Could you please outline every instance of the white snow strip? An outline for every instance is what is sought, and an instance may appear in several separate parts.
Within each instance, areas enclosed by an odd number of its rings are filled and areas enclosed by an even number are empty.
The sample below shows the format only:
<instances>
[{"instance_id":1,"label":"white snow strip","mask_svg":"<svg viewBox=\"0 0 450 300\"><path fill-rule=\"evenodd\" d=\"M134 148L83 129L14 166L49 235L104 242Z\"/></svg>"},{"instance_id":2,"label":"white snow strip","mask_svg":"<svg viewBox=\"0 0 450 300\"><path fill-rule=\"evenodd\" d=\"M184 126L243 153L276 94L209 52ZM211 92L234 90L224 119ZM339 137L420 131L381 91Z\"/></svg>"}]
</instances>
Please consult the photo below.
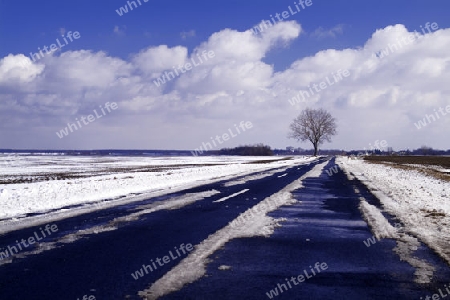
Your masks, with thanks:
<instances>
[{"instance_id":1,"label":"white snow strip","mask_svg":"<svg viewBox=\"0 0 450 300\"><path fill-rule=\"evenodd\" d=\"M376 207L367 203L364 198L360 198L360 210L362 211L364 218L368 223L377 239L386 238L395 239L397 242L397 246L393 249L399 256L402 261L405 261L415 268L415 282L420 283L431 283L435 269L434 267L423 260L419 259L414 256L413 252L417 250L421 243L414 237L409 235L396 227L392 226L386 218L382 214L380 210Z\"/></svg>"},{"instance_id":2,"label":"white snow strip","mask_svg":"<svg viewBox=\"0 0 450 300\"><path fill-rule=\"evenodd\" d=\"M256 210L263 211L264 214L253 215L252 219L247 219L244 226L235 227L231 223L213 234L196 246L194 251L192 252L177 265L147 289L139 292L138 295L146 299L156 299L162 296L181 289L184 285L195 281L202 277L206 271L206 266L209 261L208 257L225 245L229 241L233 239L240 238L258 236L270 236L283 220L269 217L265 214L277 209L283 205L287 205L297 202L292 197L291 192L302 187L302 180L309 177L318 177L321 173L324 167L329 162L327 162L317 165L310 171L297 180L288 185L280 191L265 199L256 205ZM274 207L271 203L278 203ZM252 209L248 209L244 214Z\"/></svg>"},{"instance_id":3,"label":"white snow strip","mask_svg":"<svg viewBox=\"0 0 450 300\"><path fill-rule=\"evenodd\" d=\"M383 216L380 210L376 207L368 203L365 199L361 197L360 200L360 204L359 208L368 224L370 226L375 237L379 240L382 238L389 238L394 239L398 237L397 229L391 225L387 219Z\"/></svg>"},{"instance_id":4,"label":"white snow strip","mask_svg":"<svg viewBox=\"0 0 450 300\"><path fill-rule=\"evenodd\" d=\"M349 160L343 157L336 159L342 169L356 177L368 187L377 198L381 201L384 210L400 221L405 227L406 232L418 238L450 264L450 207L449 203L450 189L450 183L427 176L420 172L412 170L404 170L385 165L368 163L362 160Z\"/></svg>"},{"instance_id":5,"label":"white snow strip","mask_svg":"<svg viewBox=\"0 0 450 300\"><path fill-rule=\"evenodd\" d=\"M244 193L250 190L248 189L244 189L229 196L221 198L221 199L214 201L213 200L214 204L216 202L222 202L227 200L236 196Z\"/></svg>"},{"instance_id":6,"label":"white snow strip","mask_svg":"<svg viewBox=\"0 0 450 300\"><path fill-rule=\"evenodd\" d=\"M283 174L277 177L280 178L288 175L287 174L287 173Z\"/></svg>"}]
</instances>

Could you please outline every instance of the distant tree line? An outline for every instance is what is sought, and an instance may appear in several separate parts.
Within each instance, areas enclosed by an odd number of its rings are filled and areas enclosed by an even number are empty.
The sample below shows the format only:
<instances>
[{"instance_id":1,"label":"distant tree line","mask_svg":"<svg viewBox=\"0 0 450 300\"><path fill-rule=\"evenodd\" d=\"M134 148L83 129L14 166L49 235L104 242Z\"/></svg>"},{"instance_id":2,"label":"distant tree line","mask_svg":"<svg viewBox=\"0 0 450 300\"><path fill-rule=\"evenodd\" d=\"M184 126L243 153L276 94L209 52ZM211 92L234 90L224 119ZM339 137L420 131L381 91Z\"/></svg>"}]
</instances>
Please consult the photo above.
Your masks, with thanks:
<instances>
[{"instance_id":1,"label":"distant tree line","mask_svg":"<svg viewBox=\"0 0 450 300\"><path fill-rule=\"evenodd\" d=\"M254 145L248 145L240 146L233 148L226 148L220 149L218 154L223 155L230 155L251 156L271 156L274 154L270 147L270 146L265 145L261 144L258 144Z\"/></svg>"},{"instance_id":2,"label":"distant tree line","mask_svg":"<svg viewBox=\"0 0 450 300\"><path fill-rule=\"evenodd\" d=\"M274 155L314 155L314 149L294 149L290 150L282 149L273 149ZM345 154L345 150L333 149L320 149L317 154L320 155L341 155Z\"/></svg>"},{"instance_id":3,"label":"distant tree line","mask_svg":"<svg viewBox=\"0 0 450 300\"><path fill-rule=\"evenodd\" d=\"M413 155L420 156L435 156L450 155L450 150L438 150L427 146L423 146L414 150L403 150L395 151L391 150L387 151L382 151L378 149L370 150L365 149L363 150L351 150L349 151L333 149L328 150L324 149L319 152L320 155L357 155L363 153L369 155L374 155L409 156ZM285 149L274 149L273 151L275 155L314 155L314 149L306 150L308 149L283 150Z\"/></svg>"},{"instance_id":4,"label":"distant tree line","mask_svg":"<svg viewBox=\"0 0 450 300\"><path fill-rule=\"evenodd\" d=\"M435 156L450 155L450 149L448 150L440 150L434 149L430 147L424 146L421 147L414 150L412 150L406 149L408 150L390 151L383 151L377 150L371 151L367 151L368 155L380 155L403 156ZM350 151L345 153L348 155L355 154L359 151ZM362 150L361 152L365 152L367 150Z\"/></svg>"},{"instance_id":5,"label":"distant tree line","mask_svg":"<svg viewBox=\"0 0 450 300\"><path fill-rule=\"evenodd\" d=\"M450 155L450 149L445 151L446 150L440 150L434 149L430 147L424 146L414 150L405 150L394 153L394 155L397 154L401 153L401 155L428 155L432 156L441 155Z\"/></svg>"}]
</instances>

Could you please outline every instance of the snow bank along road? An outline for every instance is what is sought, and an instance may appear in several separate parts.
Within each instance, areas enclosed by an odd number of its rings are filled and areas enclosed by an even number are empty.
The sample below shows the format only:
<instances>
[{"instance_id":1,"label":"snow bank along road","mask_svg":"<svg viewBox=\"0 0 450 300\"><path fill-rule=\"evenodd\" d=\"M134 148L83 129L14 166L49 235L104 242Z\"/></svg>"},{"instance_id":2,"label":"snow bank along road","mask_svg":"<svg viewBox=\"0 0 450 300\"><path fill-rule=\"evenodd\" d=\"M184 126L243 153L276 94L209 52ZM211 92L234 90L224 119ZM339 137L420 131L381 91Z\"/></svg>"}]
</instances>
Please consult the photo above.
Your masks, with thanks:
<instances>
[{"instance_id":1,"label":"snow bank along road","mask_svg":"<svg viewBox=\"0 0 450 300\"><path fill-rule=\"evenodd\" d=\"M138 195L120 198L115 190L115 200L103 201L101 206L88 204L79 199L71 203L55 197L56 208L43 207L35 213L24 200L16 210L10 209L2 222L0 244L0 299L74 299L91 296L97 299L273 299L414 299L444 291L450 280L449 267L400 221L384 211L379 201L355 178L347 176L338 168L331 176L327 171L335 165L335 160L324 158L287 160L262 164L237 164L227 169L226 164L215 159L214 166L176 168L166 173L183 172L191 179L181 179L178 185L165 181L172 188L170 193L140 185L140 180L126 186ZM20 200L20 186L4 185L6 193ZM208 177L202 168L223 169L221 174ZM151 176L130 171L131 176ZM101 201L92 196L89 202ZM95 183L100 191L104 185Z\"/></svg>"},{"instance_id":2,"label":"snow bank along road","mask_svg":"<svg viewBox=\"0 0 450 300\"><path fill-rule=\"evenodd\" d=\"M368 163L361 160L351 160L344 158L340 158L337 165L344 169L350 178L354 177L363 182L382 203L384 211L394 216L402 226L405 232L417 237L435 251L450 264L450 182L427 176L417 171L399 169L389 166ZM374 227L377 236L388 237L398 236L399 232L390 228L382 228Z\"/></svg>"}]
</instances>

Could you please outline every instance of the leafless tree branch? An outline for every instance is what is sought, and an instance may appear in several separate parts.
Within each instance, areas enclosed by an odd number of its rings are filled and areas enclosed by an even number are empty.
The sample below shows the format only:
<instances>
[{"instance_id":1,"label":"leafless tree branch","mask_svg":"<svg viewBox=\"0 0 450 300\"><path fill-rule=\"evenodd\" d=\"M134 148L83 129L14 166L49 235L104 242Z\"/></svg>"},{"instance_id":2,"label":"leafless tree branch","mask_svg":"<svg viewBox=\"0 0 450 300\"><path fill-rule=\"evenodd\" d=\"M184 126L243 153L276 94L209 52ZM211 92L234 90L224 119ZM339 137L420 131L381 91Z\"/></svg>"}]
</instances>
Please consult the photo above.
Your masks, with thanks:
<instances>
[{"instance_id":1,"label":"leafless tree branch","mask_svg":"<svg viewBox=\"0 0 450 300\"><path fill-rule=\"evenodd\" d=\"M308 140L314 145L314 155L317 156L318 146L326 141L331 142L331 137L337 133L336 129L337 127L335 120L325 109L316 109L305 108L295 120L290 125L290 131L288 135L289 138L293 138L299 141L303 141Z\"/></svg>"}]
</instances>

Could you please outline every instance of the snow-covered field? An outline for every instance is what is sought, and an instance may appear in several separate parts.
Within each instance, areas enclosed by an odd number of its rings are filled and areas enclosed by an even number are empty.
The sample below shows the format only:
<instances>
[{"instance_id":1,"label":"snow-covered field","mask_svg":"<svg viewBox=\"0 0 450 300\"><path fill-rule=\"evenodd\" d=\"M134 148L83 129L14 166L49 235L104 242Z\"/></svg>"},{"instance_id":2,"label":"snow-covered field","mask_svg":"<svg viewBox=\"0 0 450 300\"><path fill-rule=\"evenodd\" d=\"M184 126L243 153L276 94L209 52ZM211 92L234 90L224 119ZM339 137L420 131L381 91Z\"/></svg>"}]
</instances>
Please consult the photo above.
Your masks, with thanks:
<instances>
[{"instance_id":1,"label":"snow-covered field","mask_svg":"<svg viewBox=\"0 0 450 300\"><path fill-rule=\"evenodd\" d=\"M438 253L443 258L450 264L450 182L437 179L427 176L417 171L400 169L385 165L368 163L361 160L352 160L342 157L337 159L338 165L343 169L363 182L381 202L384 210L396 218L402 225L401 231L395 228L372 228L377 236L395 238L400 232L416 237ZM384 222L378 220L379 225Z\"/></svg>"},{"instance_id":2,"label":"snow-covered field","mask_svg":"<svg viewBox=\"0 0 450 300\"><path fill-rule=\"evenodd\" d=\"M160 195L219 180L228 179L256 172L269 170L307 162L315 159L308 157L295 157L291 159L284 159L279 157L142 157L116 156L112 157L90 156L21 156L1 155L0 160L0 220L2 224L14 222L21 220L29 214L39 213L70 214L74 212L88 211Z\"/></svg>"}]
</instances>

